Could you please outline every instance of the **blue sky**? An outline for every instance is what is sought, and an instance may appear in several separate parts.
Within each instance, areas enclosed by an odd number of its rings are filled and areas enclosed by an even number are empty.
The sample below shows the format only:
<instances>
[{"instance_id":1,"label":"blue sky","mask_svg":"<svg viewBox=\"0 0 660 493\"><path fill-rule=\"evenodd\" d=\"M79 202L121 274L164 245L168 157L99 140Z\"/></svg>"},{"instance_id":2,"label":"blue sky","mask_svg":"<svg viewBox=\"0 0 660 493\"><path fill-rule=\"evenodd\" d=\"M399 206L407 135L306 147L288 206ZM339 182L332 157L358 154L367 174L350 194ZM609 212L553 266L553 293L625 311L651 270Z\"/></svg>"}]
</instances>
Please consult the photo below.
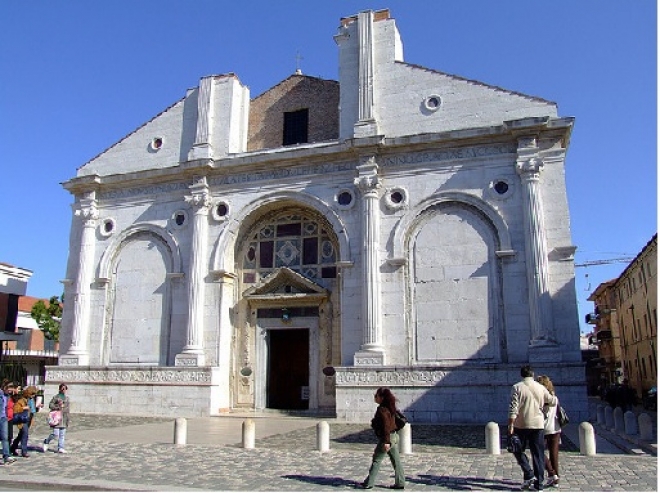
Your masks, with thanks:
<instances>
[{"instance_id":1,"label":"blue sky","mask_svg":"<svg viewBox=\"0 0 660 493\"><path fill-rule=\"evenodd\" d=\"M196 86L201 76L235 72L255 97L295 72L297 52L301 57L300 66L304 74L338 80L337 49L333 39L341 18L363 10L389 8L402 36L405 61L557 102L560 116L574 116L576 121L567 158L566 171L573 242L578 247L577 262L636 255L657 230L657 16L655 0L569 0L487 0L289 1L159 0L67 1L45 0L18 1L0 0L0 148L2 192L0 196L0 261L33 271L26 294L42 298L61 294L67 261L72 198L60 185L75 175L76 169L185 95L186 89ZM581 330L590 330L582 321L591 304L585 300L598 283L618 276L627 264L620 263L575 269Z\"/></svg>"}]
</instances>

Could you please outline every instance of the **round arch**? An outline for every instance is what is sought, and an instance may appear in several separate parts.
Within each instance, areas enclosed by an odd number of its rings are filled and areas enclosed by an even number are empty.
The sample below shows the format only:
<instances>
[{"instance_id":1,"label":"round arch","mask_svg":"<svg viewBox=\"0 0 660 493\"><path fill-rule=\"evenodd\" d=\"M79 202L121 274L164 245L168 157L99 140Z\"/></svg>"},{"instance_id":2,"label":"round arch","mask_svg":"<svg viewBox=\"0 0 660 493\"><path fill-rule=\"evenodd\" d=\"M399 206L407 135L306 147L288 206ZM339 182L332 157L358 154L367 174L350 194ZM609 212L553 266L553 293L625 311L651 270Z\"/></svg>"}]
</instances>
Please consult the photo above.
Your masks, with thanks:
<instances>
[{"instance_id":1,"label":"round arch","mask_svg":"<svg viewBox=\"0 0 660 493\"><path fill-rule=\"evenodd\" d=\"M500 251L512 251L511 242L508 225L496 210L486 202L480 198L461 191L444 191L432 195L407 212L398 223L395 230L393 240L393 248L391 261L401 262L405 262L405 241L409 234L416 220L428 209L439 204L447 202L456 202L468 204L479 211L490 221L496 232Z\"/></svg>"},{"instance_id":2,"label":"round arch","mask_svg":"<svg viewBox=\"0 0 660 493\"><path fill-rule=\"evenodd\" d=\"M309 194L298 192L279 191L271 193L254 200L241 209L226 225L215 246L213 262L213 270L217 272L233 272L236 241L241 237L241 233L251 227L258 218L266 211L278 208L283 205L298 205L307 207L318 212L327 220L337 238L339 245L339 262L348 262L349 254L349 240L344 224L333 209L327 203L316 197Z\"/></svg>"}]
</instances>

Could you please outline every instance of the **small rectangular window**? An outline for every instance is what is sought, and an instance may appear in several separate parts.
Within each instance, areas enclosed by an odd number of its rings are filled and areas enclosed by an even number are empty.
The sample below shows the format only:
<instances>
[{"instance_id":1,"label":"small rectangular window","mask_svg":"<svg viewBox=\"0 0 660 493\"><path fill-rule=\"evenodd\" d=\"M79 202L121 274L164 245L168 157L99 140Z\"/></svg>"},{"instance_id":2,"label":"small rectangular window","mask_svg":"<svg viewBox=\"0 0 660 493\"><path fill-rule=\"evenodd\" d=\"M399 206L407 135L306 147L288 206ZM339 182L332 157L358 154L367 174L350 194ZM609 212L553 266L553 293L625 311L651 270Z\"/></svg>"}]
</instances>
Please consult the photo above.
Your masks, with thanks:
<instances>
[{"instance_id":1,"label":"small rectangular window","mask_svg":"<svg viewBox=\"0 0 660 493\"><path fill-rule=\"evenodd\" d=\"M291 145L308 142L308 109L306 108L300 110L284 113L283 145Z\"/></svg>"}]
</instances>

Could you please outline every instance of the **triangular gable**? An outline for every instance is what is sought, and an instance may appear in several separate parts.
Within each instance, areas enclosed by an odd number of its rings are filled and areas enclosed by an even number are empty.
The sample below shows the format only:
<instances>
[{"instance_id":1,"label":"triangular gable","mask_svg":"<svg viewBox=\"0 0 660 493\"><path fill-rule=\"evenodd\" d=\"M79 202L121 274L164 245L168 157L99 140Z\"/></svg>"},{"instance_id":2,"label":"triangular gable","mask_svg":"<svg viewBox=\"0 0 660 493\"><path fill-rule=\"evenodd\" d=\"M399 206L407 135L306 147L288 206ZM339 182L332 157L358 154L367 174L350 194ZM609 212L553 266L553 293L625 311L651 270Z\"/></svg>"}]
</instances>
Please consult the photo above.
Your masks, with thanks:
<instances>
[{"instance_id":1,"label":"triangular gable","mask_svg":"<svg viewBox=\"0 0 660 493\"><path fill-rule=\"evenodd\" d=\"M298 297L301 295L319 295L323 297L328 297L328 291L324 288L286 267L282 267L268 276L258 285L250 288L244 292L244 297L249 298L261 298L265 296L274 297Z\"/></svg>"}]
</instances>

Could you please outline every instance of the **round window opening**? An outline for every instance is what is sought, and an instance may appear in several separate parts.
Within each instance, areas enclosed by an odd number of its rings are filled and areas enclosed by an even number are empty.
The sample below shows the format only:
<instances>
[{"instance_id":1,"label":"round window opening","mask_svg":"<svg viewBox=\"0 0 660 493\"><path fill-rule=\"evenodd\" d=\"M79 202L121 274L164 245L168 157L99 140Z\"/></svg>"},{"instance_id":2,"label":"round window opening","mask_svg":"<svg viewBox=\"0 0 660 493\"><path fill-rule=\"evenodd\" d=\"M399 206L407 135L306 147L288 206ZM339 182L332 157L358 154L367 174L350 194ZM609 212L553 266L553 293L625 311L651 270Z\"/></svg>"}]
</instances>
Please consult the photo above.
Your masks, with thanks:
<instances>
[{"instance_id":1,"label":"round window opening","mask_svg":"<svg viewBox=\"0 0 660 493\"><path fill-rule=\"evenodd\" d=\"M502 195L506 194L509 189L509 185L506 182L502 181L497 181L494 185L494 189L498 194Z\"/></svg>"},{"instance_id":2,"label":"round window opening","mask_svg":"<svg viewBox=\"0 0 660 493\"><path fill-rule=\"evenodd\" d=\"M157 137L153 139L151 145L154 150L159 150L163 145L163 140L161 137Z\"/></svg>"},{"instance_id":3,"label":"round window opening","mask_svg":"<svg viewBox=\"0 0 660 493\"><path fill-rule=\"evenodd\" d=\"M219 203L216 207L216 214L220 217L226 216L228 213L228 208L227 204L223 203Z\"/></svg>"},{"instance_id":4,"label":"round window opening","mask_svg":"<svg viewBox=\"0 0 660 493\"><path fill-rule=\"evenodd\" d=\"M106 221L104 224L104 231L107 233L111 233L114 228L112 221Z\"/></svg>"},{"instance_id":5,"label":"round window opening","mask_svg":"<svg viewBox=\"0 0 660 493\"><path fill-rule=\"evenodd\" d=\"M345 191L340 193L337 197L337 202L341 205L346 206L351 204L352 200L352 196L349 192Z\"/></svg>"},{"instance_id":6,"label":"round window opening","mask_svg":"<svg viewBox=\"0 0 660 493\"><path fill-rule=\"evenodd\" d=\"M405 198L402 192L397 190L391 193L390 198L393 204L399 204L403 202Z\"/></svg>"},{"instance_id":7,"label":"round window opening","mask_svg":"<svg viewBox=\"0 0 660 493\"><path fill-rule=\"evenodd\" d=\"M185 220L185 214L181 213L177 213L175 216L175 222L178 226L182 226L184 224Z\"/></svg>"}]
</instances>

